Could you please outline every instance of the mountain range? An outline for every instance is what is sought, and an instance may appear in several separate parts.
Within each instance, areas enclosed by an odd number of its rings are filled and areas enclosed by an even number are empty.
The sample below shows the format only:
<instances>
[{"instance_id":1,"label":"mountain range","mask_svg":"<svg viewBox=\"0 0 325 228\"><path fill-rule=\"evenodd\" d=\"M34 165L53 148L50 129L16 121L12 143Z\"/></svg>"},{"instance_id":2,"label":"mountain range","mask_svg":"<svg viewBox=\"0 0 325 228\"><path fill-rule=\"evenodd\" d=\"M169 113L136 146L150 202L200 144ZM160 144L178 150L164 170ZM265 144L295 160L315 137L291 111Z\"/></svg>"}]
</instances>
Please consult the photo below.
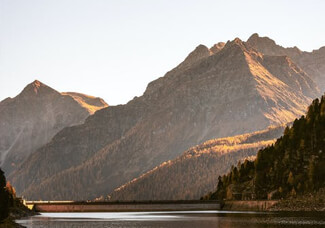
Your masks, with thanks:
<instances>
[{"instance_id":1,"label":"mountain range","mask_svg":"<svg viewBox=\"0 0 325 228\"><path fill-rule=\"evenodd\" d=\"M245 42L237 38L232 41L217 44L210 48L200 45L180 64L160 78L150 83L142 96L135 98L126 104L102 109L87 118L83 124L67 127L57 133L50 142L34 151L9 177L18 192L30 199L57 200L79 200L92 199L101 195L105 195L167 161L175 159L189 148L211 139L226 137L263 130L271 125L285 124L304 114L309 103L323 91L325 83L325 55L324 48L311 52L303 52L296 48L283 48L270 39L254 34ZM185 198L185 192L181 198Z\"/></svg>"}]
</instances>

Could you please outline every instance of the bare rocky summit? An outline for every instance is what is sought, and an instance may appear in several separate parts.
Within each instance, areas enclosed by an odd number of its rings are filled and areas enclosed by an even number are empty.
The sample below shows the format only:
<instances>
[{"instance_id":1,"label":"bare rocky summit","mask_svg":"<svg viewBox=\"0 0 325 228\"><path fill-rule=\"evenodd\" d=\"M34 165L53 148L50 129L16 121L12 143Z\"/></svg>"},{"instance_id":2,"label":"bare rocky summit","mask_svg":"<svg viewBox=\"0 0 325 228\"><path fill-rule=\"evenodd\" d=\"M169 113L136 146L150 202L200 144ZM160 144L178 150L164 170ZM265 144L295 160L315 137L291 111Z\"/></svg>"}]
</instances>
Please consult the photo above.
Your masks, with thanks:
<instances>
[{"instance_id":1,"label":"bare rocky summit","mask_svg":"<svg viewBox=\"0 0 325 228\"><path fill-rule=\"evenodd\" d=\"M118 187L147 172L163 162L177 158L187 149L210 139L230 136L262 130L271 125L277 125L289 122L304 114L308 103L320 94L313 72L307 72L289 56L275 55L258 51L250 42L244 42L237 38L224 44L216 45L210 49L200 44L183 62L164 76L150 83L142 96L134 99L125 105L113 106L98 111L93 115L87 118L84 124L67 128L61 131L46 145L40 148L27 159L9 178L19 193L30 199L59 200L85 200L108 194Z\"/></svg>"},{"instance_id":2,"label":"bare rocky summit","mask_svg":"<svg viewBox=\"0 0 325 228\"><path fill-rule=\"evenodd\" d=\"M53 136L65 127L82 124L87 117L93 113L93 109L86 107L77 102L75 98L67 94L62 94L37 80L26 86L20 94L13 98L8 98L0 102L0 166L9 174L16 169L18 165L32 153L42 146L49 142ZM84 104L93 105L92 100L97 102L95 98L89 98L88 100L84 100ZM95 103L98 109L108 106L103 100L101 104Z\"/></svg>"}]
</instances>

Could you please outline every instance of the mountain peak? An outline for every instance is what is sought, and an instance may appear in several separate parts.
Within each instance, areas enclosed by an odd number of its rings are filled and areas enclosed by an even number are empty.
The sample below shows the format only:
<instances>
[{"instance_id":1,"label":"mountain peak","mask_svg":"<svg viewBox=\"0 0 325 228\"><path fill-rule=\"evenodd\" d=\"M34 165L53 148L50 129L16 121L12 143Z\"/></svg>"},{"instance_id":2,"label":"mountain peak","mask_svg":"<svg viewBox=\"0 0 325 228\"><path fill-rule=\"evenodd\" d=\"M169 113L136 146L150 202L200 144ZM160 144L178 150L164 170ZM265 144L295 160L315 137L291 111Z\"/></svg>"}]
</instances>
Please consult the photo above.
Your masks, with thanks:
<instances>
[{"instance_id":1,"label":"mountain peak","mask_svg":"<svg viewBox=\"0 0 325 228\"><path fill-rule=\"evenodd\" d=\"M40 81L36 79L35 80L26 86L27 87L29 87L38 88L38 89L42 86L47 86Z\"/></svg>"},{"instance_id":2,"label":"mountain peak","mask_svg":"<svg viewBox=\"0 0 325 228\"><path fill-rule=\"evenodd\" d=\"M257 36L259 35L255 33L248 39L246 43L248 44L256 50L266 55L281 56L288 56L294 60L299 62L299 60L302 54L302 52L299 48L295 46L286 48L279 45L273 40L267 37L263 37Z\"/></svg>"},{"instance_id":3,"label":"mountain peak","mask_svg":"<svg viewBox=\"0 0 325 228\"><path fill-rule=\"evenodd\" d=\"M253 33L249 38L248 40L252 39L250 40L252 40L260 38L259 34L258 33Z\"/></svg>"},{"instance_id":4,"label":"mountain peak","mask_svg":"<svg viewBox=\"0 0 325 228\"><path fill-rule=\"evenodd\" d=\"M38 80L34 80L34 81L26 86L23 90L20 95L29 96L33 96L43 94L55 93L59 93L57 91L46 85Z\"/></svg>"},{"instance_id":5,"label":"mountain peak","mask_svg":"<svg viewBox=\"0 0 325 228\"><path fill-rule=\"evenodd\" d=\"M240 50L241 52L247 50L245 43L239 38L235 38L235 39L231 41L227 41L227 42L224 46L223 50Z\"/></svg>"},{"instance_id":6,"label":"mountain peak","mask_svg":"<svg viewBox=\"0 0 325 228\"><path fill-rule=\"evenodd\" d=\"M282 49L282 51L284 54L286 49L292 52L297 53L301 53L301 51L297 46L286 48L283 47L277 44L276 43L276 42L268 37L261 37L256 33L255 33L251 35L247 41L247 43L256 48L260 48L262 47L267 48L265 47L272 48ZM263 54L267 54L269 53L265 53Z\"/></svg>"},{"instance_id":7,"label":"mountain peak","mask_svg":"<svg viewBox=\"0 0 325 228\"><path fill-rule=\"evenodd\" d=\"M43 86L43 84L38 80L34 80L31 84L34 88L35 93L39 93L38 92L41 86Z\"/></svg>"},{"instance_id":8,"label":"mountain peak","mask_svg":"<svg viewBox=\"0 0 325 228\"><path fill-rule=\"evenodd\" d=\"M236 37L233 41L236 43L242 43L242 40L240 38Z\"/></svg>"},{"instance_id":9,"label":"mountain peak","mask_svg":"<svg viewBox=\"0 0 325 228\"><path fill-rule=\"evenodd\" d=\"M192 51L186 59L193 58L200 58L209 56L210 54L209 47L208 49L205 45L201 44L197 46L194 51Z\"/></svg>"},{"instance_id":10,"label":"mountain peak","mask_svg":"<svg viewBox=\"0 0 325 228\"><path fill-rule=\"evenodd\" d=\"M263 45L261 46L271 46L276 45L275 41L274 41L268 37L263 37L259 36L259 34L257 33L255 33L251 35L246 42L252 46L253 46L253 47L257 45L259 46Z\"/></svg>"},{"instance_id":11,"label":"mountain peak","mask_svg":"<svg viewBox=\"0 0 325 228\"><path fill-rule=\"evenodd\" d=\"M210 51L213 53L211 54L215 54L224 48L225 44L224 42L218 42L218 43L213 45L210 49Z\"/></svg>"},{"instance_id":12,"label":"mountain peak","mask_svg":"<svg viewBox=\"0 0 325 228\"><path fill-rule=\"evenodd\" d=\"M243 41L239 38L238 37L234 39L235 40L229 41L225 44L227 45L241 45L239 46L243 45Z\"/></svg>"},{"instance_id":13,"label":"mountain peak","mask_svg":"<svg viewBox=\"0 0 325 228\"><path fill-rule=\"evenodd\" d=\"M196 62L200 60L210 56L211 54L210 49L208 48L204 45L200 44L187 56L183 62L176 67L176 69L184 69L190 66Z\"/></svg>"},{"instance_id":14,"label":"mountain peak","mask_svg":"<svg viewBox=\"0 0 325 228\"><path fill-rule=\"evenodd\" d=\"M38 80L36 79L30 84L40 84L42 83Z\"/></svg>"}]
</instances>

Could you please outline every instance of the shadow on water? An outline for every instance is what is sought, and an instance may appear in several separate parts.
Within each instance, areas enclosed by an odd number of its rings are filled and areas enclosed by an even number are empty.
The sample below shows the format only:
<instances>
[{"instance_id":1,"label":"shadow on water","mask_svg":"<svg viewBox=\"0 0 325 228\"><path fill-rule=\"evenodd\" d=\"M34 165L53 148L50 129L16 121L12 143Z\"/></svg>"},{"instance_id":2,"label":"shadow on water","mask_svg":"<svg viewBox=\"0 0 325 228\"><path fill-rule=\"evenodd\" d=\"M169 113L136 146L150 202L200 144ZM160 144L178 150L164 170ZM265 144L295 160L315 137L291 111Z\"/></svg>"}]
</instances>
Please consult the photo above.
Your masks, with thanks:
<instances>
[{"instance_id":1,"label":"shadow on water","mask_svg":"<svg viewBox=\"0 0 325 228\"><path fill-rule=\"evenodd\" d=\"M18 220L17 222L24 226L36 228L47 227L77 228L92 227L96 228L109 227L113 228L130 227L135 227L156 228L160 227L177 228L197 227L204 228L215 228L219 227L226 228L263 228L267 227L271 228L288 227L325 227L325 212L314 213L304 212L305 213L297 212L286 213L282 212L270 212L266 213L262 212L241 212L219 211L178 211L176 212L132 212L110 213L45 213L25 219Z\"/></svg>"}]
</instances>

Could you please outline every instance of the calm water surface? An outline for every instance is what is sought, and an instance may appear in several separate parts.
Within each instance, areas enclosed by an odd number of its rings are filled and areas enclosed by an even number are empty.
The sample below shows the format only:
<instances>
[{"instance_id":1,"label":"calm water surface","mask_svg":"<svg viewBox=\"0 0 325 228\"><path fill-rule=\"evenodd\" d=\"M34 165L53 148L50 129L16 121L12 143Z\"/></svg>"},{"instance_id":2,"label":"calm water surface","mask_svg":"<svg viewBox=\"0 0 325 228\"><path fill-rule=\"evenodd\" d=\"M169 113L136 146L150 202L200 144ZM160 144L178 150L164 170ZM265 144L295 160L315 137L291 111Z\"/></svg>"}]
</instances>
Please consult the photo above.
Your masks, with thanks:
<instances>
[{"instance_id":1,"label":"calm water surface","mask_svg":"<svg viewBox=\"0 0 325 228\"><path fill-rule=\"evenodd\" d=\"M18 223L29 228L31 227L39 228L43 227L56 228L86 228L90 227L99 228L127 228L131 227L140 228L161 228L165 227L170 228L187 228L191 227L208 228L267 228L312 227L325 227L325 213L268 213L246 212L214 211L178 211L176 212L131 212L109 213L45 213L25 219L17 220Z\"/></svg>"}]
</instances>

